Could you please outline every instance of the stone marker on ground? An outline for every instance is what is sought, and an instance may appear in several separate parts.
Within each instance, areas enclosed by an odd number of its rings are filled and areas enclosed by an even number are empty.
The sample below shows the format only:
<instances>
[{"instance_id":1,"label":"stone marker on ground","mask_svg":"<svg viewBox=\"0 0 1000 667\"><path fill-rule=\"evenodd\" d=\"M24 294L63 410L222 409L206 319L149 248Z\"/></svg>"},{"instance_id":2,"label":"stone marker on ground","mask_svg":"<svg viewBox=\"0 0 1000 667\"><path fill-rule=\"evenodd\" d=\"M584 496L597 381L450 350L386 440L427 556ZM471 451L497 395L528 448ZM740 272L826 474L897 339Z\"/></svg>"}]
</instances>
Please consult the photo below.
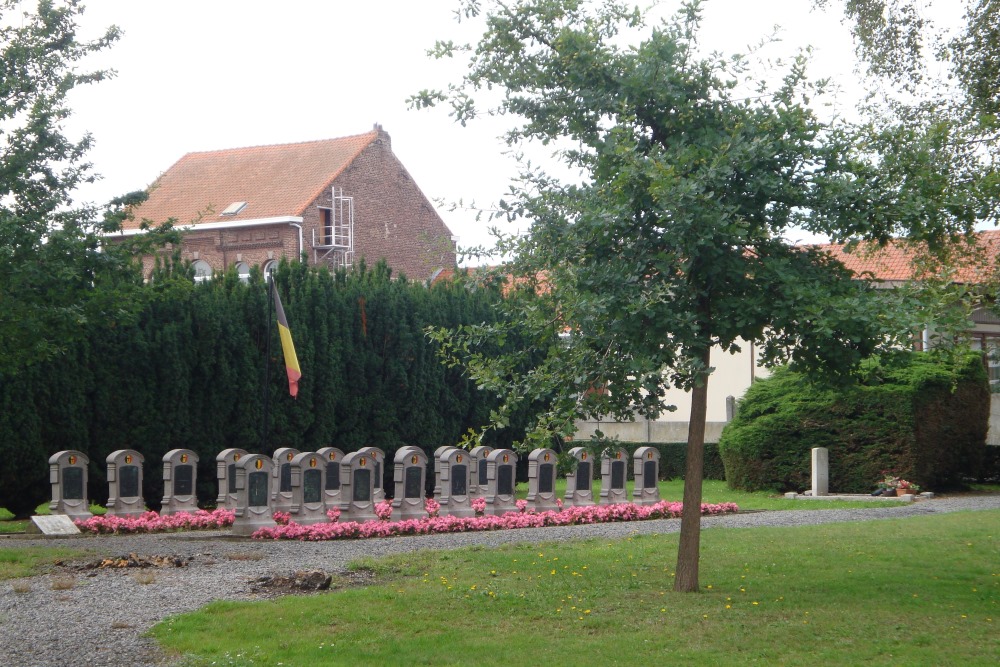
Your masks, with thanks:
<instances>
[{"instance_id":1,"label":"stone marker on ground","mask_svg":"<svg viewBox=\"0 0 1000 667\"><path fill-rule=\"evenodd\" d=\"M386 458L385 453L382 449L372 446L367 446L359 449L358 452L367 453L374 462L373 477L373 502L378 503L385 499L383 484L384 484L384 467Z\"/></svg>"},{"instance_id":2,"label":"stone marker on ground","mask_svg":"<svg viewBox=\"0 0 1000 667\"><path fill-rule=\"evenodd\" d=\"M393 519L398 520L417 519L426 517L427 513L424 506L427 463L427 457L421 448L407 446L401 448L395 453L393 472L394 478Z\"/></svg>"},{"instance_id":3,"label":"stone marker on ground","mask_svg":"<svg viewBox=\"0 0 1000 667\"><path fill-rule=\"evenodd\" d=\"M289 510L291 520L301 525L308 525L328 521L324 496L326 469L323 459L318 453L303 452L294 456L289 464L292 501Z\"/></svg>"},{"instance_id":4,"label":"stone marker on ground","mask_svg":"<svg viewBox=\"0 0 1000 667\"><path fill-rule=\"evenodd\" d=\"M340 522L351 521L361 522L374 520L378 518L374 511L374 484L375 470L377 464L369 452L358 451L346 454L341 464Z\"/></svg>"},{"instance_id":5,"label":"stone marker on ground","mask_svg":"<svg viewBox=\"0 0 1000 667\"><path fill-rule=\"evenodd\" d=\"M470 463L471 457L469 452L456 448L450 448L443 453L439 463L439 478L440 492L436 498L441 505L440 516L472 517L476 515L471 506L472 498L469 493L470 485Z\"/></svg>"},{"instance_id":6,"label":"stone marker on ground","mask_svg":"<svg viewBox=\"0 0 1000 667\"><path fill-rule=\"evenodd\" d=\"M528 458L528 493L526 498L529 508L534 509L539 512L544 511L558 510L555 487L557 455L554 450L546 448L540 448L532 451Z\"/></svg>"},{"instance_id":7,"label":"stone marker on ground","mask_svg":"<svg viewBox=\"0 0 1000 667\"><path fill-rule=\"evenodd\" d=\"M240 458L235 471L236 505L234 509L235 517L232 529L233 535L248 536L260 528L276 526L271 505L271 489L274 464L272 458L258 454L249 454Z\"/></svg>"},{"instance_id":8,"label":"stone marker on ground","mask_svg":"<svg viewBox=\"0 0 1000 667\"><path fill-rule=\"evenodd\" d=\"M586 447L576 447L569 450L568 454L575 460L575 466L567 475L567 481L563 504L569 506L585 507L594 505L592 485L593 485L593 455Z\"/></svg>"},{"instance_id":9,"label":"stone marker on ground","mask_svg":"<svg viewBox=\"0 0 1000 667\"><path fill-rule=\"evenodd\" d=\"M486 459L493 450L493 448L488 446L476 446L469 452L470 466L470 482L468 495L473 499L485 496L488 490L488 484Z\"/></svg>"},{"instance_id":10,"label":"stone marker on ground","mask_svg":"<svg viewBox=\"0 0 1000 667\"><path fill-rule=\"evenodd\" d=\"M602 481L599 504L604 505L618 504L627 502L626 491L626 450L616 446L610 446L603 451L601 459L601 477Z\"/></svg>"},{"instance_id":11,"label":"stone marker on ground","mask_svg":"<svg viewBox=\"0 0 1000 667\"><path fill-rule=\"evenodd\" d=\"M130 449L122 449L113 452L107 456L107 479L109 486L109 496L106 515L110 516L129 517L137 517L146 511L142 490L144 456L137 451Z\"/></svg>"},{"instance_id":12,"label":"stone marker on ground","mask_svg":"<svg viewBox=\"0 0 1000 667\"><path fill-rule=\"evenodd\" d=\"M487 473L487 491L485 496L486 504L485 515L501 515L507 512L517 511L515 498L516 472L517 455L511 449L495 449L486 457Z\"/></svg>"},{"instance_id":13,"label":"stone marker on ground","mask_svg":"<svg viewBox=\"0 0 1000 667\"><path fill-rule=\"evenodd\" d=\"M200 458L194 451L187 449L172 449L163 456L163 471L164 493L160 511L160 515L171 515L180 512L187 512L192 513L198 510L196 490L197 476L197 464Z\"/></svg>"},{"instance_id":14,"label":"stone marker on ground","mask_svg":"<svg viewBox=\"0 0 1000 667\"><path fill-rule=\"evenodd\" d=\"M295 448L283 447L275 450L272 457L273 463L272 474L274 478L271 489L272 497L271 503L273 511L289 512L292 502L291 479L291 460L301 452Z\"/></svg>"},{"instance_id":15,"label":"stone marker on ground","mask_svg":"<svg viewBox=\"0 0 1000 667\"><path fill-rule=\"evenodd\" d=\"M635 483L632 496L632 502L638 505L653 505L660 501L659 487L658 482L660 453L657 448L645 446L637 448L633 455Z\"/></svg>"},{"instance_id":16,"label":"stone marker on ground","mask_svg":"<svg viewBox=\"0 0 1000 667\"><path fill-rule=\"evenodd\" d=\"M50 513L66 515L73 519L87 519L93 516L89 509L87 497L88 472L89 458L81 452L74 450L65 450L53 454L49 459L49 468L52 499L49 505Z\"/></svg>"},{"instance_id":17,"label":"stone marker on ground","mask_svg":"<svg viewBox=\"0 0 1000 667\"><path fill-rule=\"evenodd\" d=\"M324 503L327 510L340 507L340 467L345 454L339 449L332 447L325 447L320 449L316 452L325 464L325 470Z\"/></svg>"},{"instance_id":18,"label":"stone marker on ground","mask_svg":"<svg viewBox=\"0 0 1000 667\"><path fill-rule=\"evenodd\" d=\"M811 450L811 465L812 485L811 489L813 497L820 496L825 496L829 494L829 453L827 448L818 447Z\"/></svg>"},{"instance_id":19,"label":"stone marker on ground","mask_svg":"<svg viewBox=\"0 0 1000 667\"><path fill-rule=\"evenodd\" d=\"M237 500L236 479L236 469L241 459L248 456L248 451L238 448L230 448L222 451L216 456L217 468L218 492L216 503L217 508L235 509Z\"/></svg>"},{"instance_id":20,"label":"stone marker on ground","mask_svg":"<svg viewBox=\"0 0 1000 667\"><path fill-rule=\"evenodd\" d=\"M26 528L26 532L30 534L40 534L51 537L57 537L79 535L82 533L74 523L72 518L64 514L54 514L45 516L35 516L31 517L31 521Z\"/></svg>"}]
</instances>

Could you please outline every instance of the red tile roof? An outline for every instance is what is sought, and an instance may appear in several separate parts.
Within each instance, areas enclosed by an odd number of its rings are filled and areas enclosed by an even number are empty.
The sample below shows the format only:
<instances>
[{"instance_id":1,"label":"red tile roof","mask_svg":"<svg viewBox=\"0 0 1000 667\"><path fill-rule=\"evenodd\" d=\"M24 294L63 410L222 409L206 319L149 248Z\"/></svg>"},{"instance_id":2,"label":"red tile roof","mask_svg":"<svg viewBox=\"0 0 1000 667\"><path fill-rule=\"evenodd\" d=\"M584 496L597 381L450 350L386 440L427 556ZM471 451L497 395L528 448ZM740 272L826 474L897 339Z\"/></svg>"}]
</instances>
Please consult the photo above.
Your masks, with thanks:
<instances>
[{"instance_id":1,"label":"red tile roof","mask_svg":"<svg viewBox=\"0 0 1000 667\"><path fill-rule=\"evenodd\" d=\"M124 224L126 228L137 228L144 218L160 224L172 216L180 224L188 224L199 219L204 222L232 222L284 216L301 216L307 207L378 135L378 130L363 134L327 140L192 153L187 154L160 176L150 188L149 199L135 210L135 220ZM235 202L248 202L237 215L220 216L221 212Z\"/></svg>"},{"instance_id":2,"label":"red tile roof","mask_svg":"<svg viewBox=\"0 0 1000 667\"><path fill-rule=\"evenodd\" d=\"M916 253L913 247L897 241L880 248L873 244L860 243L849 253L841 244L824 244L817 247L828 252L856 275L879 281L906 281L925 276L936 269L913 265ZM952 280L959 283L976 284L986 282L995 276L1000 258L1000 230L977 232L975 251L971 249L958 251L955 260L958 266Z\"/></svg>"}]
</instances>

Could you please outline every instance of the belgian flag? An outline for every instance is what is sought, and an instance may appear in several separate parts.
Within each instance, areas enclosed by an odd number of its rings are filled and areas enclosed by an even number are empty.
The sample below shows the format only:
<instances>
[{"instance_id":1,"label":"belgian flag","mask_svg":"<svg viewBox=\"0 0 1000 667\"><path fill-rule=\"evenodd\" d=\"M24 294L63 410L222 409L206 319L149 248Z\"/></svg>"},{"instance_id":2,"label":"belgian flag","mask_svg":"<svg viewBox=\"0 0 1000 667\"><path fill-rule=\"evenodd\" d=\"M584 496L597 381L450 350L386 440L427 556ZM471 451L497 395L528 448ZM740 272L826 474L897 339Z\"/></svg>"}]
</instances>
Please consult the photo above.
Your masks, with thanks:
<instances>
[{"instance_id":1,"label":"belgian flag","mask_svg":"<svg viewBox=\"0 0 1000 667\"><path fill-rule=\"evenodd\" d=\"M274 280L271 279L271 286L277 318L277 322L289 384L289 392L293 398L297 396L298 390L298 382L301 377L301 371L288 324Z\"/></svg>"}]
</instances>

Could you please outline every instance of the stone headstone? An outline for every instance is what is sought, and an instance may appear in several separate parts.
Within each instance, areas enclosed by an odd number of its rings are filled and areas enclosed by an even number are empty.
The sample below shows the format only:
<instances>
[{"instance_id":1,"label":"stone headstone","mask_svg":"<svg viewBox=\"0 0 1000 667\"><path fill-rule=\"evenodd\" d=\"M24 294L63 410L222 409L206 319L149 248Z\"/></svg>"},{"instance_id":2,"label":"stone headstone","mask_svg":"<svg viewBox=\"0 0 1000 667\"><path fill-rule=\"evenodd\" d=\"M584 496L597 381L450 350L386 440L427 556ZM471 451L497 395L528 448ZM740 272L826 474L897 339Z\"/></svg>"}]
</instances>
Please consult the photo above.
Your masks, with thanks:
<instances>
[{"instance_id":1,"label":"stone headstone","mask_svg":"<svg viewBox=\"0 0 1000 667\"><path fill-rule=\"evenodd\" d=\"M163 471L164 493L160 511L160 515L171 515L180 512L194 512L198 509L196 492L198 455L194 451L187 449L173 449L163 456Z\"/></svg>"},{"instance_id":2,"label":"stone headstone","mask_svg":"<svg viewBox=\"0 0 1000 667\"><path fill-rule=\"evenodd\" d=\"M375 492L374 485L376 462L369 452L359 451L346 454L341 465L340 522L351 521L363 522L377 519L374 509L375 503Z\"/></svg>"},{"instance_id":3,"label":"stone headstone","mask_svg":"<svg viewBox=\"0 0 1000 667\"><path fill-rule=\"evenodd\" d=\"M343 459L345 455L341 450L333 447L325 447L320 449L316 452L324 462L325 468L325 473L324 502L327 510L335 508L339 509L340 505L340 470Z\"/></svg>"},{"instance_id":4,"label":"stone headstone","mask_svg":"<svg viewBox=\"0 0 1000 667\"><path fill-rule=\"evenodd\" d=\"M249 454L240 458L236 465L234 480L236 492L235 520L231 530L234 535L248 536L260 528L276 526L271 505L271 489L274 464L272 458L257 454Z\"/></svg>"},{"instance_id":5,"label":"stone headstone","mask_svg":"<svg viewBox=\"0 0 1000 667\"><path fill-rule=\"evenodd\" d=\"M602 481L599 504L606 505L623 503L627 502L626 491L626 478L627 474L626 463L626 450L616 446L612 446L605 449L601 458L601 477Z\"/></svg>"},{"instance_id":6,"label":"stone headstone","mask_svg":"<svg viewBox=\"0 0 1000 667\"><path fill-rule=\"evenodd\" d=\"M395 488L392 504L394 509L393 516L394 520L420 519L427 516L424 505L425 497L425 487L427 464L427 456L421 449L414 447L402 447L395 453L393 471Z\"/></svg>"},{"instance_id":7,"label":"stone headstone","mask_svg":"<svg viewBox=\"0 0 1000 667\"><path fill-rule=\"evenodd\" d=\"M567 481L564 501L564 505L581 507L594 505L593 490L594 458L591 452L585 447L576 447L569 450L568 454L574 459L575 463L573 470L567 474Z\"/></svg>"},{"instance_id":8,"label":"stone headstone","mask_svg":"<svg viewBox=\"0 0 1000 667\"><path fill-rule=\"evenodd\" d=\"M660 451L654 447L639 447L633 454L634 487L632 497L633 504L642 505L653 505L660 501L659 486L659 469Z\"/></svg>"},{"instance_id":9,"label":"stone headstone","mask_svg":"<svg viewBox=\"0 0 1000 667\"><path fill-rule=\"evenodd\" d=\"M541 448L530 452L528 459L528 493L526 498L528 507L540 512L545 511L557 510L555 485L557 468L557 454L553 449Z\"/></svg>"},{"instance_id":10,"label":"stone headstone","mask_svg":"<svg viewBox=\"0 0 1000 667\"><path fill-rule=\"evenodd\" d=\"M516 511L515 496L517 455L510 449L495 449L486 457L487 473L487 491L485 496L486 504L485 514L492 515L501 515L507 512Z\"/></svg>"},{"instance_id":11,"label":"stone headstone","mask_svg":"<svg viewBox=\"0 0 1000 667\"><path fill-rule=\"evenodd\" d=\"M49 507L51 514L66 515L73 519L87 519L92 516L87 498L89 458L81 452L74 450L64 450L52 455L49 459L49 467L52 498Z\"/></svg>"},{"instance_id":12,"label":"stone headstone","mask_svg":"<svg viewBox=\"0 0 1000 667\"><path fill-rule=\"evenodd\" d=\"M812 496L824 496L829 495L829 454L827 448L812 448L811 452Z\"/></svg>"},{"instance_id":13,"label":"stone headstone","mask_svg":"<svg viewBox=\"0 0 1000 667\"><path fill-rule=\"evenodd\" d=\"M320 453L303 452L294 456L289 464L292 498L289 510L292 520L301 525L328 522L324 493L326 485L326 465Z\"/></svg>"},{"instance_id":14,"label":"stone headstone","mask_svg":"<svg viewBox=\"0 0 1000 667\"><path fill-rule=\"evenodd\" d=\"M359 448L358 452L363 452L369 455L375 464L373 471L374 495L372 500L376 503L381 502L385 497L383 485L385 472L384 467L386 463L385 453L382 449L371 446Z\"/></svg>"},{"instance_id":15,"label":"stone headstone","mask_svg":"<svg viewBox=\"0 0 1000 667\"><path fill-rule=\"evenodd\" d=\"M470 467L470 477L469 496L474 499L485 496L488 490L488 481L486 460L488 456L494 449L488 446L478 446L469 451Z\"/></svg>"},{"instance_id":16,"label":"stone headstone","mask_svg":"<svg viewBox=\"0 0 1000 667\"><path fill-rule=\"evenodd\" d=\"M107 516L137 517L146 511L142 490L144 457L137 451L131 449L115 450L106 457L107 469L107 479L109 486L109 497L107 505Z\"/></svg>"},{"instance_id":17,"label":"stone headstone","mask_svg":"<svg viewBox=\"0 0 1000 667\"><path fill-rule=\"evenodd\" d=\"M436 499L440 499L442 492L441 469L441 458L444 453L452 449L456 448L452 446L441 446L436 449L434 453L434 487L431 495Z\"/></svg>"},{"instance_id":18,"label":"stone headstone","mask_svg":"<svg viewBox=\"0 0 1000 667\"><path fill-rule=\"evenodd\" d=\"M735 418L737 410L736 398L730 395L725 398L726 404L726 421L731 422Z\"/></svg>"},{"instance_id":19,"label":"stone headstone","mask_svg":"<svg viewBox=\"0 0 1000 667\"><path fill-rule=\"evenodd\" d=\"M300 453L296 448L284 447L275 450L272 457L273 463L272 474L274 478L271 486L272 502L273 511L289 512L292 504L291 477L291 460Z\"/></svg>"},{"instance_id":20,"label":"stone headstone","mask_svg":"<svg viewBox=\"0 0 1000 667\"><path fill-rule=\"evenodd\" d=\"M31 521L26 528L26 532L32 534L41 534L46 536L55 537L79 535L82 533L75 524L70 516L63 514L55 514L44 516L35 516L31 517Z\"/></svg>"},{"instance_id":21,"label":"stone headstone","mask_svg":"<svg viewBox=\"0 0 1000 667\"><path fill-rule=\"evenodd\" d=\"M472 517L476 515L471 506L470 483L471 468L470 467L471 457L470 453L458 448L449 448L442 456L439 462L439 482L441 490L436 498L441 505L440 516Z\"/></svg>"},{"instance_id":22,"label":"stone headstone","mask_svg":"<svg viewBox=\"0 0 1000 667\"><path fill-rule=\"evenodd\" d=\"M239 448L230 448L222 451L216 456L217 468L218 492L216 503L217 508L235 509L237 500L236 479L236 470L239 463L243 458L249 455L247 451Z\"/></svg>"}]
</instances>

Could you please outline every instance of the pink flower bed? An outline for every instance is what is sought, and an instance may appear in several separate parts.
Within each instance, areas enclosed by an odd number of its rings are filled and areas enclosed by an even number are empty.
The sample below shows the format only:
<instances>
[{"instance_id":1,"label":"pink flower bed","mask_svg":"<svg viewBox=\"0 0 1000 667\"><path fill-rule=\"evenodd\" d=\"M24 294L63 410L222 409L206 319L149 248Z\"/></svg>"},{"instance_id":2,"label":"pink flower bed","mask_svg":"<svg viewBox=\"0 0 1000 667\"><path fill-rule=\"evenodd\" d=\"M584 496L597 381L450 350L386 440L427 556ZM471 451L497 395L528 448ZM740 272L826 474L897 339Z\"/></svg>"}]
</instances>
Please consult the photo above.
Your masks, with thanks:
<instances>
[{"instance_id":1,"label":"pink flower bed","mask_svg":"<svg viewBox=\"0 0 1000 667\"><path fill-rule=\"evenodd\" d=\"M135 533L201 529L216 529L231 526L236 518L233 510L217 509L212 512L201 510L191 513L183 512L167 516L162 516L152 511L146 512L138 517L94 516L88 519L74 521L81 531L97 533Z\"/></svg>"},{"instance_id":2,"label":"pink flower bed","mask_svg":"<svg viewBox=\"0 0 1000 667\"><path fill-rule=\"evenodd\" d=\"M290 521L287 525L259 529L251 536L256 539L296 539L306 541L315 541L474 531L479 531L643 520L681 517L682 502L661 501L651 506L640 506L629 503L601 506L565 508L559 511L529 512L509 512L500 516L483 516L460 518L451 516L423 518L392 522L386 520L365 522L323 523L303 526ZM702 504L702 515L716 515L738 512L736 503Z\"/></svg>"}]
</instances>

